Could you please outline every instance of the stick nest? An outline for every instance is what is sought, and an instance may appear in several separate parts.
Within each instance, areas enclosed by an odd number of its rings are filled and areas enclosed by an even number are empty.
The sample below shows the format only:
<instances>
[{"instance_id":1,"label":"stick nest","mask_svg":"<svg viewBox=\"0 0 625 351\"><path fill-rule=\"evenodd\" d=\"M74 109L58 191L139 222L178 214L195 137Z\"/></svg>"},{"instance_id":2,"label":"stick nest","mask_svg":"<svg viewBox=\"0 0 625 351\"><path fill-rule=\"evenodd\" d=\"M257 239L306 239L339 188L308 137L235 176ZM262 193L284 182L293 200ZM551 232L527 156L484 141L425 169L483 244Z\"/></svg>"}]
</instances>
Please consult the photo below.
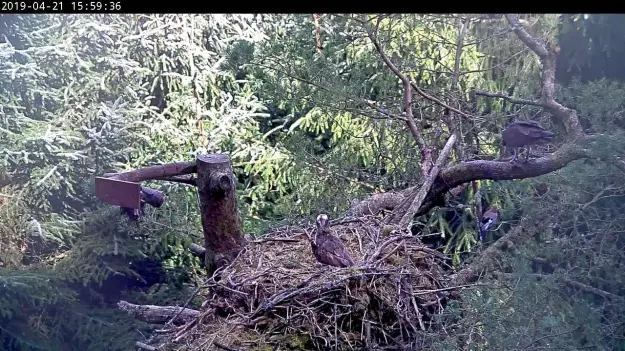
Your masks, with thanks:
<instances>
[{"instance_id":1,"label":"stick nest","mask_svg":"<svg viewBox=\"0 0 625 351\"><path fill-rule=\"evenodd\" d=\"M184 339L202 349L258 350L271 349L393 349L412 348L423 333L434 325L433 317L442 312L444 301L450 289L444 277L449 268L444 255L426 247L416 238L381 229L379 222L373 218L342 220L331 227L332 233L342 239L356 262L354 267L338 268L320 264L314 258L308 238L314 228L282 228L269 233L264 239L252 241L229 266L217 271L207 284L203 293L206 299L202 318L184 333ZM178 343L183 338L179 332Z\"/></svg>"}]
</instances>

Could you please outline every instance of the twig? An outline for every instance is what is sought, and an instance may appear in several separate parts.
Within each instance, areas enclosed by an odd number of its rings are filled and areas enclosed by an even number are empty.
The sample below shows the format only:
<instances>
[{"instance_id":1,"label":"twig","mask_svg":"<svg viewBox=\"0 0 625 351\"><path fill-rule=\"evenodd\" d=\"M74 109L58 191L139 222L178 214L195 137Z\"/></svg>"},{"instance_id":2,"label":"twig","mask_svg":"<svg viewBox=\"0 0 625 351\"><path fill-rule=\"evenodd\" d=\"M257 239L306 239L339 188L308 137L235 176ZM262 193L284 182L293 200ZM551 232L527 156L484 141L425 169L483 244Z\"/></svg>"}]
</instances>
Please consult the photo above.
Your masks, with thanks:
<instances>
[{"instance_id":1,"label":"twig","mask_svg":"<svg viewBox=\"0 0 625 351\"><path fill-rule=\"evenodd\" d=\"M504 93L489 92L484 90L478 89L473 89L474 93L477 95L496 98L501 98L509 102L514 104L518 104L531 105L541 107L547 107L547 105L539 101L535 101L526 99L521 99L512 97Z\"/></svg>"},{"instance_id":2,"label":"twig","mask_svg":"<svg viewBox=\"0 0 625 351\"><path fill-rule=\"evenodd\" d=\"M591 205L595 203L604 197L604 195L607 191L618 189L615 187L611 186L607 186L600 191L594 196L592 200L586 203L580 207L580 211L584 211Z\"/></svg>"},{"instance_id":3,"label":"twig","mask_svg":"<svg viewBox=\"0 0 625 351\"><path fill-rule=\"evenodd\" d=\"M145 344L138 341L136 343L135 341L135 346L136 346L142 349L150 351L155 351L159 350L156 347Z\"/></svg>"},{"instance_id":4,"label":"twig","mask_svg":"<svg viewBox=\"0 0 625 351\"><path fill-rule=\"evenodd\" d=\"M229 351L239 351L239 349L232 348L226 345L220 343L216 341L213 341L213 344L217 347L224 350Z\"/></svg>"},{"instance_id":5,"label":"twig","mask_svg":"<svg viewBox=\"0 0 625 351\"><path fill-rule=\"evenodd\" d=\"M261 239L250 241L248 242L251 243L256 243L275 242L289 242L293 243L302 241L300 239L284 238L264 238L266 239Z\"/></svg>"},{"instance_id":6,"label":"twig","mask_svg":"<svg viewBox=\"0 0 625 351\"><path fill-rule=\"evenodd\" d=\"M381 255L386 247L392 243L412 237L411 235L397 235L399 236L394 236L389 238L380 245L376 250L366 261L372 262L378 259Z\"/></svg>"}]
</instances>

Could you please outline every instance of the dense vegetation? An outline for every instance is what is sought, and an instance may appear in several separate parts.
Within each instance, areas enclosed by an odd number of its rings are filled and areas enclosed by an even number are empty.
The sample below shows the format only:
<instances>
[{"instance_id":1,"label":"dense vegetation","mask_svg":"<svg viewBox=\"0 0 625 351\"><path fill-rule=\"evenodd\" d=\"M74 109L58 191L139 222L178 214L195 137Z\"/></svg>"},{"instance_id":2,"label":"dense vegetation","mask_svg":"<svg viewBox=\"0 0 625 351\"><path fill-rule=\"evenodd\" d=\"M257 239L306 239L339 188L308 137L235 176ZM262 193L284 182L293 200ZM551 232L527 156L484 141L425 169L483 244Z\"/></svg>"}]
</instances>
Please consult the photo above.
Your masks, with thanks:
<instances>
[{"instance_id":1,"label":"dense vegetation","mask_svg":"<svg viewBox=\"0 0 625 351\"><path fill-rule=\"evenodd\" d=\"M150 184L168 193L167 205L157 210L149 208L140 225L119 215L119 209L103 205L92 193L95 175L168 162L191 160L195 154L225 152L232 157L244 230L252 237L279 225L306 223L322 212L336 218L369 195L405 189L423 182L423 142L439 151L452 133L459 136L450 163L498 159L501 129L513 119L535 119L556 133L555 147L571 143L569 127L543 106L523 102L540 100L544 73L538 56L514 34L505 17L490 15L391 15L382 17L355 15L0 15L0 90L0 344L7 350L128 350L155 328L116 309L120 298L139 304L182 305L206 278L197 258L187 251L189 243L202 243L197 194L185 185L161 182ZM578 143L587 155L540 176L511 180L479 179L448 191L443 200L415 218L412 228L426 242L452 256L455 269L477 261L490 246L510 241L509 249L493 270L454 300L427 330L423 347L450 350L580 349L625 350L625 236L625 177L622 157L625 153L625 87L620 54L623 50L622 15L520 15L520 24L558 50L556 101L577 111L582 131L596 138L589 144ZM476 208L494 204L502 209L497 229L480 245L475 229ZM384 56L421 90L409 104L421 140L411 131L402 83ZM533 239L518 243L511 239L521 230ZM203 301L196 297L190 304L197 307ZM496 98L479 92L499 93Z\"/></svg>"}]
</instances>

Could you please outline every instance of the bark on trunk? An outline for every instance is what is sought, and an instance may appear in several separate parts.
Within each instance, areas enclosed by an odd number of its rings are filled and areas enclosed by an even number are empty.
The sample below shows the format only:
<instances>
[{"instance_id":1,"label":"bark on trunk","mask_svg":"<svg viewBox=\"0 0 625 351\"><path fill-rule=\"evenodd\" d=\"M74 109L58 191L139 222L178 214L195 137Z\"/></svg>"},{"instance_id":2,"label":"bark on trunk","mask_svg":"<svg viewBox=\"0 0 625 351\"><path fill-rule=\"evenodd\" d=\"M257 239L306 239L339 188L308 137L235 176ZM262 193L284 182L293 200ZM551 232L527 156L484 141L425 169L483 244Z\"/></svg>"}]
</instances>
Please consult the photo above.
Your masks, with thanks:
<instances>
[{"instance_id":1,"label":"bark on trunk","mask_svg":"<svg viewBox=\"0 0 625 351\"><path fill-rule=\"evenodd\" d=\"M229 156L223 154L197 155L197 184L199 193L206 252L205 259L206 267L211 271L232 261L245 245L245 240L242 232L236 200L235 183Z\"/></svg>"}]
</instances>

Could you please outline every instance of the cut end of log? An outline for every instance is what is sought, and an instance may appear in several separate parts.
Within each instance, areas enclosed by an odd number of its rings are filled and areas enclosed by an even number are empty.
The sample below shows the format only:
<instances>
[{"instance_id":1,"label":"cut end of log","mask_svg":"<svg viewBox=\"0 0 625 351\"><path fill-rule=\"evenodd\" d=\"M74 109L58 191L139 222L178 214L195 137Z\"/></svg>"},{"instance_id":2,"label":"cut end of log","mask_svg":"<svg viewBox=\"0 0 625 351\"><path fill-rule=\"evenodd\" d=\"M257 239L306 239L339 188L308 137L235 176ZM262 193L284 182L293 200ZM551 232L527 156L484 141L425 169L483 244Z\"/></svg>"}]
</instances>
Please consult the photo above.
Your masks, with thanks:
<instances>
[{"instance_id":1,"label":"cut end of log","mask_svg":"<svg viewBox=\"0 0 625 351\"><path fill-rule=\"evenodd\" d=\"M215 164L226 163L230 163L230 158L227 154L223 154L219 153L220 154L211 154L197 155L196 157L197 161L205 163Z\"/></svg>"}]
</instances>

